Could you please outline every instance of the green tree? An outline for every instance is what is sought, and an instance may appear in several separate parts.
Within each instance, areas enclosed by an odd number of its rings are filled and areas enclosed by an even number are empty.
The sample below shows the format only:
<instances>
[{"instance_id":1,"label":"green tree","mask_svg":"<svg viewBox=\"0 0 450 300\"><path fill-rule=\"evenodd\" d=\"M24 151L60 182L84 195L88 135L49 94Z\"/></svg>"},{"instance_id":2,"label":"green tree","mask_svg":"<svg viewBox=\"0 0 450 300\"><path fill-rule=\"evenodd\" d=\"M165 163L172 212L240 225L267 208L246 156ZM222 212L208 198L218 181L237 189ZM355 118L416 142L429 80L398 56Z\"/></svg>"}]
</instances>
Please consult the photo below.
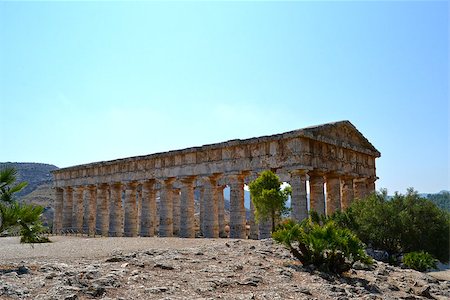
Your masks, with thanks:
<instances>
[{"instance_id":1,"label":"green tree","mask_svg":"<svg viewBox=\"0 0 450 300\"><path fill-rule=\"evenodd\" d=\"M21 191L24 187L28 186L26 182L23 182L16 184L17 176L17 170L11 167L7 167L0 170L0 201L5 203L11 203L14 199L13 200L14 193Z\"/></svg>"},{"instance_id":2,"label":"green tree","mask_svg":"<svg viewBox=\"0 0 450 300\"><path fill-rule=\"evenodd\" d=\"M274 231L277 221L282 217L280 216L288 210L285 205L289 194L289 190L285 191L281 190L281 183L277 175L269 170L267 170L262 172L258 178L249 184L249 187L251 195L251 199L255 208L255 218L257 222L264 221L271 219L272 225L272 232Z\"/></svg>"},{"instance_id":3,"label":"green tree","mask_svg":"<svg viewBox=\"0 0 450 300\"><path fill-rule=\"evenodd\" d=\"M353 202L346 212L334 214L332 217L340 226L349 228L356 233L361 240L375 248L387 251L390 256L413 251L427 251L443 262L448 262L449 244L450 214L440 209L430 201L420 197L417 192L409 188L405 196L397 193L390 199L385 191L373 194L362 200Z\"/></svg>"},{"instance_id":4,"label":"green tree","mask_svg":"<svg viewBox=\"0 0 450 300\"><path fill-rule=\"evenodd\" d=\"M14 168L5 168L0 170L0 234L10 230L19 230L22 237L21 242L35 243L40 242L47 242L48 239L40 235L44 229L40 220L43 210L42 206L37 206L25 204L19 204L14 197L14 194L24 188L28 184L24 182L16 184L17 172Z\"/></svg>"}]
</instances>

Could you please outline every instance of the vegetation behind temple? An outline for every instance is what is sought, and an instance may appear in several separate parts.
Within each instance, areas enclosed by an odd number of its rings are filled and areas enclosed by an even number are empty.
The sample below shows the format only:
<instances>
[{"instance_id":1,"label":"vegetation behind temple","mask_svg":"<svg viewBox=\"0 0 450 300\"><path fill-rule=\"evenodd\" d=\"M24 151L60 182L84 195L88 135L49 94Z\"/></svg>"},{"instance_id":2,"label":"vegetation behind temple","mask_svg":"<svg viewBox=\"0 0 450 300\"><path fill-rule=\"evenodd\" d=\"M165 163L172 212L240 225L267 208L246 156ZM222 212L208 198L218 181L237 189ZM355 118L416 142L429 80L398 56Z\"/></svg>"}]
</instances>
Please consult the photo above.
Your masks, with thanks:
<instances>
[{"instance_id":1,"label":"vegetation behind temple","mask_svg":"<svg viewBox=\"0 0 450 300\"><path fill-rule=\"evenodd\" d=\"M264 171L250 186L257 221L272 218L272 236L278 242L286 246L296 258L300 260L304 265L312 264L324 270L339 273L349 270L353 262L359 261L371 264L363 250L364 243L374 249L386 251L391 263L399 263L402 255L406 253L404 263L415 269L422 270L435 266L432 259L436 258L443 262L449 262L450 234L450 213L438 207L431 201L421 197L413 188L408 189L406 195L396 193L393 197L389 197L386 190L374 193L363 199L355 200L346 211L338 211L330 216L320 216L313 211L308 219L298 223L287 219L280 224L276 230L274 224L280 222L285 202L283 195L279 188L280 184L277 176L270 171Z\"/></svg>"}]
</instances>

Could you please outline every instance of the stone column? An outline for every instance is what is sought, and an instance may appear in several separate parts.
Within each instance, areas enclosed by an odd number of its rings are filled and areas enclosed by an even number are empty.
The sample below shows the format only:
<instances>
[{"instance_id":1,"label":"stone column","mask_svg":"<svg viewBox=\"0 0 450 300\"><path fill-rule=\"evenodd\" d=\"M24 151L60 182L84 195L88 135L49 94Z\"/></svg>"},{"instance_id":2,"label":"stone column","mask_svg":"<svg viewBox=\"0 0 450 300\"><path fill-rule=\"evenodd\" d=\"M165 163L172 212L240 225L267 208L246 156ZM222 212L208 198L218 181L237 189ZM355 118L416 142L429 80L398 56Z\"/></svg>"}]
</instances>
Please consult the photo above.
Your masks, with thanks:
<instances>
[{"instance_id":1,"label":"stone column","mask_svg":"<svg viewBox=\"0 0 450 300\"><path fill-rule=\"evenodd\" d=\"M195 221L194 192L194 183L195 177L188 177L181 180L182 184L181 190L180 209L180 237L189 238L195 238Z\"/></svg>"},{"instance_id":2,"label":"stone column","mask_svg":"<svg viewBox=\"0 0 450 300\"><path fill-rule=\"evenodd\" d=\"M367 195L367 189L366 182L366 178L357 178L353 180L354 188L354 194L356 199L362 199L366 197Z\"/></svg>"},{"instance_id":3,"label":"stone column","mask_svg":"<svg viewBox=\"0 0 450 300\"><path fill-rule=\"evenodd\" d=\"M308 217L307 199L306 180L306 171L302 170L298 170L291 173L291 180L290 184L292 189L291 202L291 210L292 208L291 216L293 220L300 221Z\"/></svg>"},{"instance_id":4,"label":"stone column","mask_svg":"<svg viewBox=\"0 0 450 300\"><path fill-rule=\"evenodd\" d=\"M109 221L108 194L108 185L106 184L100 184L98 185L97 186L97 222L98 226L97 227L101 232L102 236L108 236L109 228Z\"/></svg>"},{"instance_id":5,"label":"stone column","mask_svg":"<svg viewBox=\"0 0 450 300\"><path fill-rule=\"evenodd\" d=\"M160 218L159 235L162 237L172 237L173 235L173 190L172 192L174 178L167 178L162 184L160 194Z\"/></svg>"},{"instance_id":6,"label":"stone column","mask_svg":"<svg viewBox=\"0 0 450 300\"><path fill-rule=\"evenodd\" d=\"M88 206L87 205L88 215L88 233L90 236L95 235L96 231L95 225L96 223L96 213L97 193L97 187L94 185L89 185L88 188L87 200Z\"/></svg>"},{"instance_id":7,"label":"stone column","mask_svg":"<svg viewBox=\"0 0 450 300\"><path fill-rule=\"evenodd\" d=\"M341 178L341 208L344 210L348 208L354 199L353 180L353 178L349 176L344 176L342 177Z\"/></svg>"},{"instance_id":8,"label":"stone column","mask_svg":"<svg viewBox=\"0 0 450 300\"><path fill-rule=\"evenodd\" d=\"M323 174L321 173L312 173L314 174L310 174L309 185L310 183L310 209L315 211L320 214L325 214L325 204L324 185L324 181Z\"/></svg>"},{"instance_id":9,"label":"stone column","mask_svg":"<svg viewBox=\"0 0 450 300\"><path fill-rule=\"evenodd\" d=\"M80 187L76 187L74 190L74 215L72 227L73 227L74 231L81 233L83 228L82 229L83 225L84 203L83 204L84 196L84 188L85 187L81 186Z\"/></svg>"},{"instance_id":10,"label":"stone column","mask_svg":"<svg viewBox=\"0 0 450 300\"><path fill-rule=\"evenodd\" d=\"M55 191L55 206L54 215L53 228L53 232L54 234L58 234L60 233L62 229L63 215L63 208L64 190L61 188L55 188L54 193Z\"/></svg>"},{"instance_id":11,"label":"stone column","mask_svg":"<svg viewBox=\"0 0 450 300\"><path fill-rule=\"evenodd\" d=\"M259 234L258 225L256 222L255 217L255 210L254 205L252 199L250 199L250 218L249 222L250 228L249 238L252 239L258 239Z\"/></svg>"},{"instance_id":12,"label":"stone column","mask_svg":"<svg viewBox=\"0 0 450 300\"><path fill-rule=\"evenodd\" d=\"M217 176L208 176L210 177L203 179L204 189L203 199L204 203L204 236L208 238L219 238L218 210L217 195Z\"/></svg>"},{"instance_id":13,"label":"stone column","mask_svg":"<svg viewBox=\"0 0 450 300\"><path fill-rule=\"evenodd\" d=\"M142 199L141 226L141 230L140 235L145 237L146 236L150 236L150 237L154 236L156 227L156 218L157 214L156 201L156 192L154 188L155 180L148 180L143 183L142 188Z\"/></svg>"},{"instance_id":14,"label":"stone column","mask_svg":"<svg viewBox=\"0 0 450 300\"><path fill-rule=\"evenodd\" d=\"M261 220L258 225L259 237L259 239L266 239L271 237L271 230L272 224L271 217L270 217L265 220Z\"/></svg>"},{"instance_id":15,"label":"stone column","mask_svg":"<svg viewBox=\"0 0 450 300\"><path fill-rule=\"evenodd\" d=\"M137 211L136 194L137 182L130 182L126 185L125 198L125 202L124 213L125 211L124 220L124 235L127 236L133 237L137 236Z\"/></svg>"},{"instance_id":16,"label":"stone column","mask_svg":"<svg viewBox=\"0 0 450 300\"><path fill-rule=\"evenodd\" d=\"M340 205L341 201L340 196L341 195L340 188L340 180L339 175L331 173L327 174L326 175L326 215L330 215L336 211L341 209Z\"/></svg>"},{"instance_id":17,"label":"stone column","mask_svg":"<svg viewBox=\"0 0 450 300\"><path fill-rule=\"evenodd\" d=\"M200 192L199 203L199 223L200 235L203 236L204 236L205 218L204 214L205 210L205 204L204 206L205 200L204 186L202 186L198 188Z\"/></svg>"},{"instance_id":18,"label":"stone column","mask_svg":"<svg viewBox=\"0 0 450 300\"><path fill-rule=\"evenodd\" d=\"M110 197L110 235L113 236L119 237L123 235L123 217L122 194L122 184L119 182L111 184L110 189L111 196Z\"/></svg>"},{"instance_id":19,"label":"stone column","mask_svg":"<svg viewBox=\"0 0 450 300\"><path fill-rule=\"evenodd\" d=\"M367 191L367 195L369 195L375 192L376 191L375 186L375 181L378 179L375 177L371 177L367 179L366 182Z\"/></svg>"},{"instance_id":20,"label":"stone column","mask_svg":"<svg viewBox=\"0 0 450 300\"><path fill-rule=\"evenodd\" d=\"M219 233L219 237L223 238L227 237L227 234L225 230L225 212L224 191L223 191L226 186L221 185L217 187L217 192L218 212L218 217Z\"/></svg>"},{"instance_id":21,"label":"stone column","mask_svg":"<svg viewBox=\"0 0 450 300\"><path fill-rule=\"evenodd\" d=\"M240 175L235 175L230 177L230 238L246 238L246 219L244 203L244 176Z\"/></svg>"},{"instance_id":22,"label":"stone column","mask_svg":"<svg viewBox=\"0 0 450 300\"><path fill-rule=\"evenodd\" d=\"M72 230L73 209L73 191L72 187L69 186L64 188L64 192L63 211L63 218L62 229L65 230Z\"/></svg>"},{"instance_id":23,"label":"stone column","mask_svg":"<svg viewBox=\"0 0 450 300\"><path fill-rule=\"evenodd\" d=\"M179 236L180 230L180 189L173 189L173 235L175 236Z\"/></svg>"}]
</instances>

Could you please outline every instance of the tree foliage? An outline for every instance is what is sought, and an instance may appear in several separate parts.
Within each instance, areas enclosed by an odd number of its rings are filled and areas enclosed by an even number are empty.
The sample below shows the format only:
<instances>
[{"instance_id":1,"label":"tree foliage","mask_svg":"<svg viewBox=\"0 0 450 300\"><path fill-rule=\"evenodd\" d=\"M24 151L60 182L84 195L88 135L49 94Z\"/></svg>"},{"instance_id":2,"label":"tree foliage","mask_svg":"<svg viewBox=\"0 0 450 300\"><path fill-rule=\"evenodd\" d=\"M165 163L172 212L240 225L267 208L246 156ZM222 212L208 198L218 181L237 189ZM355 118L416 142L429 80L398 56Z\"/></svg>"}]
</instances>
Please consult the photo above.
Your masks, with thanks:
<instances>
[{"instance_id":1,"label":"tree foliage","mask_svg":"<svg viewBox=\"0 0 450 300\"><path fill-rule=\"evenodd\" d=\"M348 229L339 227L332 219L328 219L321 219L317 214L299 223L289 219L284 222L272 235L275 241L282 244L288 248L293 255L304 265L308 265L312 264L324 271L331 272L339 274L349 270L355 261L360 261L367 264L372 264L372 260L364 251L364 244L359 240L357 236ZM325 224L320 222L325 220Z\"/></svg>"},{"instance_id":2,"label":"tree foliage","mask_svg":"<svg viewBox=\"0 0 450 300\"><path fill-rule=\"evenodd\" d=\"M430 269L434 269L437 268L436 263L436 259L434 259L432 255L428 253L423 251L418 251L420 252L411 252L404 255L402 261L404 265L412 269L422 272L426 271Z\"/></svg>"},{"instance_id":3,"label":"tree foliage","mask_svg":"<svg viewBox=\"0 0 450 300\"><path fill-rule=\"evenodd\" d=\"M355 202L344 212L335 214L331 217L341 226L349 228L356 233L361 240L375 248L385 250L391 256L401 253L416 251L427 251L443 262L448 262L450 219L448 213L438 208L431 202L419 196L417 192L409 188L406 195L397 193L390 200L385 191L373 194L364 199Z\"/></svg>"},{"instance_id":4,"label":"tree foliage","mask_svg":"<svg viewBox=\"0 0 450 300\"><path fill-rule=\"evenodd\" d=\"M255 218L257 222L271 220L272 222L272 231L274 231L276 223L281 217L281 215L287 211L286 204L290 190L281 190L281 183L277 175L269 170L267 170L262 172L258 178L249 184L249 187L251 195L251 201L253 202L255 209Z\"/></svg>"},{"instance_id":5,"label":"tree foliage","mask_svg":"<svg viewBox=\"0 0 450 300\"><path fill-rule=\"evenodd\" d=\"M16 184L17 173L15 169L11 168L5 168L0 170L0 234L10 231L18 230L22 237L21 242L33 243L48 242L47 238L40 236L44 228L40 219L44 207L26 204L19 204L14 197L14 194L22 189L26 186L25 182Z\"/></svg>"}]
</instances>

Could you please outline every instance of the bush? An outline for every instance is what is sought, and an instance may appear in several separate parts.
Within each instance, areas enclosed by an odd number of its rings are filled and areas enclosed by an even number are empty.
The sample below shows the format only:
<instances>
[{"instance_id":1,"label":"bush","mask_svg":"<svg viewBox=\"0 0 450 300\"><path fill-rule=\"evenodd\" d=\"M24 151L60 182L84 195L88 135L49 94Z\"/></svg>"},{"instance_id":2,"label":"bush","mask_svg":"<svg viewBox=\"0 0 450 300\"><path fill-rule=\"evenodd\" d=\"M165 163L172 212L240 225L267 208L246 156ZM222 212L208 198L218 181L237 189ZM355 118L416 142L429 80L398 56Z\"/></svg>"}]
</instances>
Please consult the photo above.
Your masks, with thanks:
<instances>
[{"instance_id":1,"label":"bush","mask_svg":"<svg viewBox=\"0 0 450 300\"><path fill-rule=\"evenodd\" d=\"M412 252L405 254L402 261L404 265L405 265L410 268L418 271L423 272L430 269L435 269L437 268L436 263L436 259L434 259L432 255L426 252L422 251L418 252Z\"/></svg>"},{"instance_id":2,"label":"bush","mask_svg":"<svg viewBox=\"0 0 450 300\"><path fill-rule=\"evenodd\" d=\"M413 189L409 189L406 195L396 194L391 200L387 196L387 192L375 193L365 199L353 202L349 209L342 213L338 213L332 216L336 223L353 231L364 243L369 244L374 248L387 251L390 257L403 253L415 251L427 251L443 262L448 262L450 221L448 213L438 208L431 202L420 197Z\"/></svg>"},{"instance_id":3,"label":"bush","mask_svg":"<svg viewBox=\"0 0 450 300\"><path fill-rule=\"evenodd\" d=\"M360 261L366 264L372 264L371 258L367 256L364 250L364 244L348 229L338 227L333 221L329 220L323 225L315 221L319 218L310 218L299 223L289 220L285 221L272 235L275 241L282 244L288 248L293 255L304 265L308 265L312 264L323 271L340 274L349 270L355 261Z\"/></svg>"},{"instance_id":4,"label":"bush","mask_svg":"<svg viewBox=\"0 0 450 300\"><path fill-rule=\"evenodd\" d=\"M44 207L21 203L13 202L9 204L0 203L0 213L2 217L2 223L0 226L0 232L7 230L14 230L18 228L21 236L21 243L38 243L49 242L49 238L40 235L47 229L42 224L40 218L43 212Z\"/></svg>"}]
</instances>

